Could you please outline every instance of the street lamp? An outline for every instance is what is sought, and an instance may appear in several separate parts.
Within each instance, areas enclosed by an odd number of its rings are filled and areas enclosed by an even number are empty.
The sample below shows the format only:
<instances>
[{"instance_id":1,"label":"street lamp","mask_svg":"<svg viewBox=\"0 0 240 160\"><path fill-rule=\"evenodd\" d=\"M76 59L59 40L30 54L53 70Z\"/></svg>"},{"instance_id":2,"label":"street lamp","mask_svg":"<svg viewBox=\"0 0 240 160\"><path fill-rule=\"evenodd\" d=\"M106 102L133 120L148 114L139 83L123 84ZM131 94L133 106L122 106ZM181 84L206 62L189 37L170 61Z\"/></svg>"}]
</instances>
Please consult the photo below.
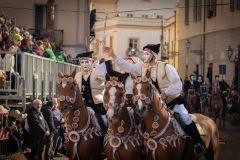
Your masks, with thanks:
<instances>
[{"instance_id":1,"label":"street lamp","mask_svg":"<svg viewBox=\"0 0 240 160\"><path fill-rule=\"evenodd\" d=\"M188 51L191 45L191 43L189 39L187 39L187 41L185 43L186 48Z\"/></svg>"},{"instance_id":2,"label":"street lamp","mask_svg":"<svg viewBox=\"0 0 240 160\"><path fill-rule=\"evenodd\" d=\"M226 50L226 54L228 58L230 63L231 63L235 62L237 66L236 68L235 77L238 77L238 82L237 87L238 85L238 91L240 91L240 45L238 45L238 48L237 46L235 54L233 57L233 50L230 45ZM233 59L230 58L234 57L233 58Z\"/></svg>"},{"instance_id":3,"label":"street lamp","mask_svg":"<svg viewBox=\"0 0 240 160\"><path fill-rule=\"evenodd\" d=\"M233 54L233 49L232 49L230 45L226 50L226 54L228 58L230 63L234 62L238 62L239 60L239 55L240 45L238 45L238 47L236 49L236 53L233 60L232 58L231 60L231 58Z\"/></svg>"}]
</instances>

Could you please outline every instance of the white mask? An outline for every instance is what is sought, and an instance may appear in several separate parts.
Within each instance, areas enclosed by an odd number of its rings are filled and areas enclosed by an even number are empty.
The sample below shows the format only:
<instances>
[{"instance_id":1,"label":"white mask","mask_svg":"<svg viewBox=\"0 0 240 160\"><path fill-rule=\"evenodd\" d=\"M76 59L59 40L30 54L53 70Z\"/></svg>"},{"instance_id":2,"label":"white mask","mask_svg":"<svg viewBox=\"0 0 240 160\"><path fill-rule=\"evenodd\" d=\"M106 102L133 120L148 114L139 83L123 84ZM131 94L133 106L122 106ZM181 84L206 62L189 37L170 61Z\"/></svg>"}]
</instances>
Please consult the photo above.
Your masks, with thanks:
<instances>
[{"instance_id":1,"label":"white mask","mask_svg":"<svg viewBox=\"0 0 240 160\"><path fill-rule=\"evenodd\" d=\"M198 77L198 80L202 80L202 77Z\"/></svg>"},{"instance_id":2,"label":"white mask","mask_svg":"<svg viewBox=\"0 0 240 160\"><path fill-rule=\"evenodd\" d=\"M80 65L83 71L86 72L90 70L92 65L92 62L89 60L81 60L80 63Z\"/></svg>"},{"instance_id":3,"label":"white mask","mask_svg":"<svg viewBox=\"0 0 240 160\"><path fill-rule=\"evenodd\" d=\"M190 79L193 80L194 80L194 76L190 76Z\"/></svg>"},{"instance_id":4,"label":"white mask","mask_svg":"<svg viewBox=\"0 0 240 160\"><path fill-rule=\"evenodd\" d=\"M152 60L153 54L149 53L151 52L145 51L143 53L143 61L144 63L148 63Z\"/></svg>"},{"instance_id":5,"label":"white mask","mask_svg":"<svg viewBox=\"0 0 240 160\"><path fill-rule=\"evenodd\" d=\"M214 78L218 81L219 79L219 77Z\"/></svg>"}]
</instances>

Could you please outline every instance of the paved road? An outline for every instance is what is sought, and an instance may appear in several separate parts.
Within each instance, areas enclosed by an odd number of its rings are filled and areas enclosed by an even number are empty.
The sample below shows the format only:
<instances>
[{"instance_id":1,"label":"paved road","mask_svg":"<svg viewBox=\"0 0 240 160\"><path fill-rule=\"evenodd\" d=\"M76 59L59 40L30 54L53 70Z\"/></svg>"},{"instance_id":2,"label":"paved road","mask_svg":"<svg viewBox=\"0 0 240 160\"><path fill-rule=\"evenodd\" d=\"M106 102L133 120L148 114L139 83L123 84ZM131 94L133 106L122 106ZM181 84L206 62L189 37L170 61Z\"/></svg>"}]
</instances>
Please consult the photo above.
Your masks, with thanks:
<instances>
[{"instance_id":1,"label":"paved road","mask_svg":"<svg viewBox=\"0 0 240 160\"><path fill-rule=\"evenodd\" d=\"M225 145L224 143L220 143L220 151L219 160L239 160L240 158L240 126L234 126L230 124L230 121L226 121L226 129L224 130L220 130L220 135L222 142L225 142ZM228 119L230 119L229 117Z\"/></svg>"},{"instance_id":2,"label":"paved road","mask_svg":"<svg viewBox=\"0 0 240 160\"><path fill-rule=\"evenodd\" d=\"M221 130L220 131L220 137L221 139L220 144L220 148L219 159L217 160L240 160L240 126L235 126L231 125L231 121L230 123L231 117L232 115L227 115L226 120L227 118L225 125L226 123L226 128ZM204 160L206 159L202 157L200 160ZM235 116L239 116L239 120L240 118L240 116L238 115L234 115Z\"/></svg>"}]
</instances>

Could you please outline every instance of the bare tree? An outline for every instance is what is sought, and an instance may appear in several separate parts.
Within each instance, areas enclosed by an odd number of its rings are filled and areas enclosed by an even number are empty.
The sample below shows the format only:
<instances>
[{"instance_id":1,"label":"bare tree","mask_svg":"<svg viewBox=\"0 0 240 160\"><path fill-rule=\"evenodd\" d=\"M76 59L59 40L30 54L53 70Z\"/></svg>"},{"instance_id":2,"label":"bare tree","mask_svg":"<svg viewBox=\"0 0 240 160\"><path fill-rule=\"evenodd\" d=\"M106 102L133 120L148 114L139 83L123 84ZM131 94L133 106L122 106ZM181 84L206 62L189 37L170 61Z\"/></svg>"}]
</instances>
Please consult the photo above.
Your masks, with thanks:
<instances>
[{"instance_id":1,"label":"bare tree","mask_svg":"<svg viewBox=\"0 0 240 160\"><path fill-rule=\"evenodd\" d=\"M54 24L55 14L54 16L55 10L55 4L56 0L47 0L47 4L46 15L46 28L48 31L46 32L50 35L47 35L51 37L53 36Z\"/></svg>"}]
</instances>

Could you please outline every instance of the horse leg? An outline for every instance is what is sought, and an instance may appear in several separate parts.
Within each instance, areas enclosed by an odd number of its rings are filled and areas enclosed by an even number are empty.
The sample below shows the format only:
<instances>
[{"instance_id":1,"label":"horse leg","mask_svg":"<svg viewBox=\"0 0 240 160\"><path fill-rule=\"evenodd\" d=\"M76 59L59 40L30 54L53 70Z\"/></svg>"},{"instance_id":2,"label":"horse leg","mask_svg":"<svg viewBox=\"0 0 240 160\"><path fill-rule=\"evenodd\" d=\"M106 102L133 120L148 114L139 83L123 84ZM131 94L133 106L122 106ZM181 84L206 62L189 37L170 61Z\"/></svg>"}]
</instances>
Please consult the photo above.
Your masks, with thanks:
<instances>
[{"instance_id":1,"label":"horse leg","mask_svg":"<svg viewBox=\"0 0 240 160\"><path fill-rule=\"evenodd\" d=\"M221 131L222 127L222 110L220 110L218 117L219 115L219 128Z\"/></svg>"}]
</instances>

